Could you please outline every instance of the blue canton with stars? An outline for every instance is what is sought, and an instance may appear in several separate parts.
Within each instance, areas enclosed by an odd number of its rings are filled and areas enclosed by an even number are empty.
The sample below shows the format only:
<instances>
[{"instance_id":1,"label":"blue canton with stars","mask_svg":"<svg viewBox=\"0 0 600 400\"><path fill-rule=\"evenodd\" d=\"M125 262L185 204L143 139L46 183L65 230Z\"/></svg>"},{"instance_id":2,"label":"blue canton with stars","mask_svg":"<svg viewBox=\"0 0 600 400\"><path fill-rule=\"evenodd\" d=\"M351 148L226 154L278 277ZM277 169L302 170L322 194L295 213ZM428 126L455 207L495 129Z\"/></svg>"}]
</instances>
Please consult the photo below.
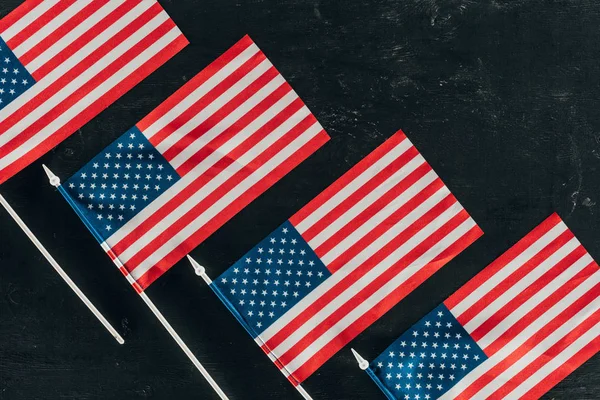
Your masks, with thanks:
<instances>
[{"instance_id":1,"label":"blue canton with stars","mask_svg":"<svg viewBox=\"0 0 600 400\"><path fill-rule=\"evenodd\" d=\"M64 184L63 188L74 203L87 224L91 225L101 239L105 239L120 228L180 179L175 170L135 126L110 145Z\"/></svg>"},{"instance_id":2,"label":"blue canton with stars","mask_svg":"<svg viewBox=\"0 0 600 400\"><path fill-rule=\"evenodd\" d=\"M20 95L35 84L34 79L6 44L0 36L0 110L4 108Z\"/></svg>"},{"instance_id":3,"label":"blue canton with stars","mask_svg":"<svg viewBox=\"0 0 600 400\"><path fill-rule=\"evenodd\" d=\"M332 274L328 270L291 223L287 221L268 237L261 242L212 283L220 293L229 308L233 307L243 320L242 322L253 337L257 336Z\"/></svg>"},{"instance_id":4,"label":"blue canton with stars","mask_svg":"<svg viewBox=\"0 0 600 400\"><path fill-rule=\"evenodd\" d=\"M369 372L391 399L406 400L430 400L439 398L476 367L485 361L487 357L480 348L445 306L443 303L426 316L405 333L374 361L370 365Z\"/></svg>"}]
</instances>

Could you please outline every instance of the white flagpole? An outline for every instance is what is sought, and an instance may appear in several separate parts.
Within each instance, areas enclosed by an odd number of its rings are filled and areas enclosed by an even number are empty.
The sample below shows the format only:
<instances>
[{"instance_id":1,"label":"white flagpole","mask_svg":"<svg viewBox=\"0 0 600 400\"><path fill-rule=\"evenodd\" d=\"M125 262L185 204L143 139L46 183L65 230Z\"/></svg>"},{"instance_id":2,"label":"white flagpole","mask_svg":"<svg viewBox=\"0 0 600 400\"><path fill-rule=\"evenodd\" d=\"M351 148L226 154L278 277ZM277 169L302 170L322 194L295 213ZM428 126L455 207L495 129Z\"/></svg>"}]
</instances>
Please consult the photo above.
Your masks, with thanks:
<instances>
[{"instance_id":1,"label":"white flagpole","mask_svg":"<svg viewBox=\"0 0 600 400\"><path fill-rule=\"evenodd\" d=\"M222 400L229 400L226 395L185 343L158 309L145 292L136 290L142 299L154 314L163 326L200 372L214 390ZM55 175L44 165L44 169L49 178L51 184L58 188L60 185L60 179ZM125 267L117 257L113 261L119 270L126 271ZM130 274L126 274L125 276L128 282L133 286L138 284Z\"/></svg>"},{"instance_id":2,"label":"white flagpole","mask_svg":"<svg viewBox=\"0 0 600 400\"><path fill-rule=\"evenodd\" d=\"M112 326L71 279L41 243L2 195L0 193L0 203L23 231L38 249L59 275L75 293L80 299L118 342L120 344L124 344L124 340L121 336Z\"/></svg>"},{"instance_id":3,"label":"white flagpole","mask_svg":"<svg viewBox=\"0 0 600 400\"><path fill-rule=\"evenodd\" d=\"M211 285L212 281L206 272L206 269L202 266L189 255L187 257L191 264L194 270L196 275L202 277L206 284ZM296 389L305 400L313 400L306 390L300 385L295 386Z\"/></svg>"}]
</instances>

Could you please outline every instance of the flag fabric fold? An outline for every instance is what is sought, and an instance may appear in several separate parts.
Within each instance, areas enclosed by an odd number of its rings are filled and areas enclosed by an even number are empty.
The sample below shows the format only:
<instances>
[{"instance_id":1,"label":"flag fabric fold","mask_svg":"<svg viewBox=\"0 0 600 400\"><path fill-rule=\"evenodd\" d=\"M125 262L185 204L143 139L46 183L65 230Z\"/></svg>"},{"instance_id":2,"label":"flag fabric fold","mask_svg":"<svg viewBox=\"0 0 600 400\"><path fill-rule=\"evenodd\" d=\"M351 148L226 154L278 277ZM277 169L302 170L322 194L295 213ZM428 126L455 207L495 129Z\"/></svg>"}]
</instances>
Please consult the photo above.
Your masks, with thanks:
<instances>
[{"instance_id":1,"label":"flag fabric fold","mask_svg":"<svg viewBox=\"0 0 600 400\"><path fill-rule=\"evenodd\" d=\"M0 21L0 183L4 182L68 137L176 54L189 43L157 1L150 0L28 0Z\"/></svg>"},{"instance_id":2,"label":"flag fabric fold","mask_svg":"<svg viewBox=\"0 0 600 400\"><path fill-rule=\"evenodd\" d=\"M415 288L479 237L482 232L405 135L399 131L335 182L215 280L210 286L292 384L299 385L328 359Z\"/></svg>"},{"instance_id":3,"label":"flag fabric fold","mask_svg":"<svg viewBox=\"0 0 600 400\"><path fill-rule=\"evenodd\" d=\"M290 86L251 39L246 36L169 98L149 115L105 149L66 182L59 189L124 274L131 279L136 290L142 291L238 212L313 153L329 139L323 128Z\"/></svg>"},{"instance_id":4,"label":"flag fabric fold","mask_svg":"<svg viewBox=\"0 0 600 400\"><path fill-rule=\"evenodd\" d=\"M370 365L367 371L389 399L408 400L455 399L537 399L600 350L600 268L557 214L553 214L526 236L405 333L376 359Z\"/></svg>"}]
</instances>

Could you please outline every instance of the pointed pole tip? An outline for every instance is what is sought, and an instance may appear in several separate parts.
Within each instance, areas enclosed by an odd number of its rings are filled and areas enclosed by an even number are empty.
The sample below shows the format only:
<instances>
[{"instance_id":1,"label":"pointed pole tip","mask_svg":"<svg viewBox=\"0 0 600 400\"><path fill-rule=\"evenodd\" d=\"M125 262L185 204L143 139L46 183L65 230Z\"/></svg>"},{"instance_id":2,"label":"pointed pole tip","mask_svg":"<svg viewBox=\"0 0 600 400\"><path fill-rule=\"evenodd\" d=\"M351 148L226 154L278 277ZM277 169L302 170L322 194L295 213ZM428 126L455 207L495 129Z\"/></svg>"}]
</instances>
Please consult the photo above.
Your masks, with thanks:
<instances>
[{"instance_id":1,"label":"pointed pole tip","mask_svg":"<svg viewBox=\"0 0 600 400\"><path fill-rule=\"evenodd\" d=\"M42 166L48 178L51 185L55 187L61 186L60 185L60 178L59 178L44 164L42 164Z\"/></svg>"},{"instance_id":2,"label":"pointed pole tip","mask_svg":"<svg viewBox=\"0 0 600 400\"><path fill-rule=\"evenodd\" d=\"M187 257L193 267L195 271L196 275L200 276L204 276L206 272L205 273L205 268L202 266L189 255L187 255Z\"/></svg>"},{"instance_id":3,"label":"pointed pole tip","mask_svg":"<svg viewBox=\"0 0 600 400\"><path fill-rule=\"evenodd\" d=\"M369 363L357 352L352 348L351 349L351 350L354 356L358 363L359 367L361 370L365 370L369 367Z\"/></svg>"}]
</instances>

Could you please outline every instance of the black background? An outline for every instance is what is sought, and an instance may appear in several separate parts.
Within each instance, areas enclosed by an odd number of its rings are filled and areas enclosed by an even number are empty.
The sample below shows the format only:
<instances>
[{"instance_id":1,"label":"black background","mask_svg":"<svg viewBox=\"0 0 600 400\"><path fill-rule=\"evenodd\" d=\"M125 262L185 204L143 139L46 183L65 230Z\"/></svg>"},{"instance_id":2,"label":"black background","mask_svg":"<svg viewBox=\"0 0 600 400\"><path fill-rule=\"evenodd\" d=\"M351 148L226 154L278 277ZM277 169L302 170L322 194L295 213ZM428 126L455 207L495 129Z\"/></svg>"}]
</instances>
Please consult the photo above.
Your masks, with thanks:
<instances>
[{"instance_id":1,"label":"black background","mask_svg":"<svg viewBox=\"0 0 600 400\"><path fill-rule=\"evenodd\" d=\"M339 0L160 0L192 44L61 145L2 186L1 191L66 270L125 337L127 344L119 346L67 287L4 211L0 212L0 399L213 399L217 397L112 264L54 188L50 187L41 168L42 161L65 179L248 32L313 111L333 139L219 230L192 253L216 277L271 231L401 127L486 234L354 340L351 345L372 360L398 336L549 215L556 210L595 258L600 260L600 178L600 5L597 1ZM232 399L294 399L300 397L184 260L149 288L147 292ZM305 388L317 399L381 399L385 398L344 348L306 381ZM546 395L547 399L600 399L600 356L595 356ZM0 15L5 16L20 0L1 0Z\"/></svg>"}]
</instances>

